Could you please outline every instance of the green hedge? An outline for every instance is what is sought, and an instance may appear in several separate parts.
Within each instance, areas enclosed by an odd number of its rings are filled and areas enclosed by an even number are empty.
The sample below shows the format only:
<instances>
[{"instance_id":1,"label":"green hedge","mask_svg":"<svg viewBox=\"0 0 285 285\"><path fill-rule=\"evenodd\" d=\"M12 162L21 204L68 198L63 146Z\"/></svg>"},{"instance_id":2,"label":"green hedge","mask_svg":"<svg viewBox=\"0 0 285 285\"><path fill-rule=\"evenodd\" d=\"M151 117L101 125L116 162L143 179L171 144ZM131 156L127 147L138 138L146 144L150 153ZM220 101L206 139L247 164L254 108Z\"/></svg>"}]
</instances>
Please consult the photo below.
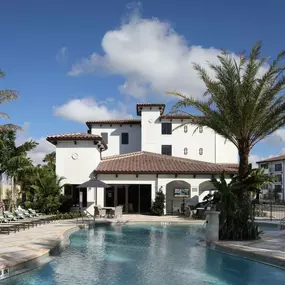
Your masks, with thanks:
<instances>
[{"instance_id":1,"label":"green hedge","mask_svg":"<svg viewBox=\"0 0 285 285\"><path fill-rule=\"evenodd\" d=\"M83 215L83 217L87 216L85 214L81 214L77 212L70 212L66 213L58 213L57 212L56 217L58 220L65 219L70 219L81 218Z\"/></svg>"}]
</instances>

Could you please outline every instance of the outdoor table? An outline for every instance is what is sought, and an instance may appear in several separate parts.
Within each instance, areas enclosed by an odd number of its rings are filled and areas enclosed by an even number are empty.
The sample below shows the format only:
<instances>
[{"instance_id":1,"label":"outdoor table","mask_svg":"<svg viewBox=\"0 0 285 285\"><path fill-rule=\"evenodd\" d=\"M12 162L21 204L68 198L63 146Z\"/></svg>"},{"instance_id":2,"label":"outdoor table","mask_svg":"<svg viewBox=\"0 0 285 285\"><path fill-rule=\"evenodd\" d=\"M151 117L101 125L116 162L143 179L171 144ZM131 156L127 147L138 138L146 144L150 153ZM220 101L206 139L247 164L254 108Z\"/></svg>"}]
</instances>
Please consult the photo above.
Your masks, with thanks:
<instances>
[{"instance_id":1,"label":"outdoor table","mask_svg":"<svg viewBox=\"0 0 285 285\"><path fill-rule=\"evenodd\" d=\"M100 209L106 210L106 215L109 219L111 216L111 212L112 210L115 211L115 207L103 207Z\"/></svg>"}]
</instances>

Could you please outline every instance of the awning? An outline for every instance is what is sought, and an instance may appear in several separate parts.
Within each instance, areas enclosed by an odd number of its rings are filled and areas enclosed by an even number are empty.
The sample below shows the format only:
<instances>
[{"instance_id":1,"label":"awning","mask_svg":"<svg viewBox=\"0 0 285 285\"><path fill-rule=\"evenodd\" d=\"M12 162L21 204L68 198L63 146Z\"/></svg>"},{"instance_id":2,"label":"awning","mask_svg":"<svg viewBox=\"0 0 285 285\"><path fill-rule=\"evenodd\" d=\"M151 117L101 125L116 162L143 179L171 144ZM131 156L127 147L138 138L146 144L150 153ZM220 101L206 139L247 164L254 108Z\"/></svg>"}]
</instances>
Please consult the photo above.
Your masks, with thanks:
<instances>
[{"instance_id":1,"label":"awning","mask_svg":"<svg viewBox=\"0 0 285 285\"><path fill-rule=\"evenodd\" d=\"M76 187L79 188L89 188L87 187L94 188L92 187L97 188L98 186L98 188L102 187L100 188L106 188L111 187L100 180L94 179L90 179L90 180L85 182L78 186Z\"/></svg>"}]
</instances>

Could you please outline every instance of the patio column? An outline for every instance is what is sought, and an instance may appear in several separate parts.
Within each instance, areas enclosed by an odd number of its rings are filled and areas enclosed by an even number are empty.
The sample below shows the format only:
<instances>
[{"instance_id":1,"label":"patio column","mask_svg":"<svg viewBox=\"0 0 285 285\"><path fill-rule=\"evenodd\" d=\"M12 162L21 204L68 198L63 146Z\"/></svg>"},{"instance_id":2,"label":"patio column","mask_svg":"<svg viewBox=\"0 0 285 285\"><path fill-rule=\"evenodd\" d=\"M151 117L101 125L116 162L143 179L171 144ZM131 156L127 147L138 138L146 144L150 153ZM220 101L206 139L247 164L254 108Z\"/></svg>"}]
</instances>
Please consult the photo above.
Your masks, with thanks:
<instances>
[{"instance_id":1,"label":"patio column","mask_svg":"<svg viewBox=\"0 0 285 285\"><path fill-rule=\"evenodd\" d=\"M125 212L128 213L128 193L129 185L125 185Z\"/></svg>"},{"instance_id":2,"label":"patio column","mask_svg":"<svg viewBox=\"0 0 285 285\"><path fill-rule=\"evenodd\" d=\"M118 202L117 203L118 199L117 201L118 193L118 185L115 185L114 188L114 206L117 206Z\"/></svg>"}]
</instances>

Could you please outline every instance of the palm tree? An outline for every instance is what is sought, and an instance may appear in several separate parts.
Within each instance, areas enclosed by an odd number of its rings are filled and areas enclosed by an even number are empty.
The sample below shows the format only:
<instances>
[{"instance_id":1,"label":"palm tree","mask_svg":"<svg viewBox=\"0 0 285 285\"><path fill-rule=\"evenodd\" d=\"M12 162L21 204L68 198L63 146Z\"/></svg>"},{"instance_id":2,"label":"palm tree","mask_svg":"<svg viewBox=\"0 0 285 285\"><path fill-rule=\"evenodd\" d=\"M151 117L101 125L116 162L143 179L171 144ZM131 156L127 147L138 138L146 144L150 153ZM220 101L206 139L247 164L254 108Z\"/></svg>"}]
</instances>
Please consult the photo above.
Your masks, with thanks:
<instances>
[{"instance_id":1,"label":"palm tree","mask_svg":"<svg viewBox=\"0 0 285 285\"><path fill-rule=\"evenodd\" d=\"M53 169L55 172L56 162L56 152L54 151L48 154L44 157L43 162L47 163L47 165Z\"/></svg>"},{"instance_id":2,"label":"palm tree","mask_svg":"<svg viewBox=\"0 0 285 285\"><path fill-rule=\"evenodd\" d=\"M4 89L6 90L0 90L0 104L11 101L17 99L19 95L18 95L17 91L8 89ZM0 125L0 131L11 130L21 130L21 127L18 126L13 124L3 124L5 125ZM5 113L1 112L0 113L0 117L7 119L10 119L9 115ZM5 73L0 69L0 79L4 78L5 77Z\"/></svg>"},{"instance_id":3,"label":"palm tree","mask_svg":"<svg viewBox=\"0 0 285 285\"><path fill-rule=\"evenodd\" d=\"M197 99L183 95L177 92L166 92L169 94L177 95L182 99L173 106L172 112L179 112L181 108L193 107L202 113L202 116L196 116L188 114L194 124L211 128L217 133L233 143L237 147L239 155L239 176L242 177L248 172L249 166L249 154L254 145L281 127L285 125L285 97L281 93L285 87L285 67L280 65L285 56L285 50L278 54L277 58L268 64L269 57L260 58L261 42L257 42L253 47L249 55L241 54L238 59L224 51L218 56L219 64L209 63L209 66L214 75L214 77L209 74L203 67L198 64L194 64L194 68L206 86L205 100ZM264 67L268 63L266 71Z\"/></svg>"},{"instance_id":4,"label":"palm tree","mask_svg":"<svg viewBox=\"0 0 285 285\"><path fill-rule=\"evenodd\" d=\"M250 172L249 159L250 152L254 145L281 127L285 125L285 97L281 93L285 88L285 76L284 72L285 68L281 63L285 56L285 51L282 51L272 62L268 63L269 57L260 57L261 48L262 46L261 42L257 42L253 47L249 55L241 54L238 58L226 52L222 52L218 57L219 63L209 63L211 75L204 68L198 64L194 64L194 68L205 84L206 88L204 99L198 99L175 92L166 92L169 94L174 94L181 98L172 108L172 112L182 112L188 114L192 124L209 127L217 133L234 144L238 148L239 158L238 180L245 181ZM247 188L243 187L239 190L237 198L241 212L240 217L240 223L235 225L237 231L243 232L249 231L248 220L252 215L253 208L250 199L250 194ZM192 115L180 109L194 106L203 115L199 116Z\"/></svg>"},{"instance_id":5,"label":"palm tree","mask_svg":"<svg viewBox=\"0 0 285 285\"><path fill-rule=\"evenodd\" d=\"M3 173L5 172L12 180L11 190L11 194L12 198L10 208L15 203L16 183L20 181L16 178L18 178L20 174L26 169L32 168L32 163L31 159L27 156L27 152L30 151L36 147L38 143L32 140L24 143L22 145L16 146L16 135L15 131L11 130L5 130L0 133L0 172Z\"/></svg>"}]
</instances>

